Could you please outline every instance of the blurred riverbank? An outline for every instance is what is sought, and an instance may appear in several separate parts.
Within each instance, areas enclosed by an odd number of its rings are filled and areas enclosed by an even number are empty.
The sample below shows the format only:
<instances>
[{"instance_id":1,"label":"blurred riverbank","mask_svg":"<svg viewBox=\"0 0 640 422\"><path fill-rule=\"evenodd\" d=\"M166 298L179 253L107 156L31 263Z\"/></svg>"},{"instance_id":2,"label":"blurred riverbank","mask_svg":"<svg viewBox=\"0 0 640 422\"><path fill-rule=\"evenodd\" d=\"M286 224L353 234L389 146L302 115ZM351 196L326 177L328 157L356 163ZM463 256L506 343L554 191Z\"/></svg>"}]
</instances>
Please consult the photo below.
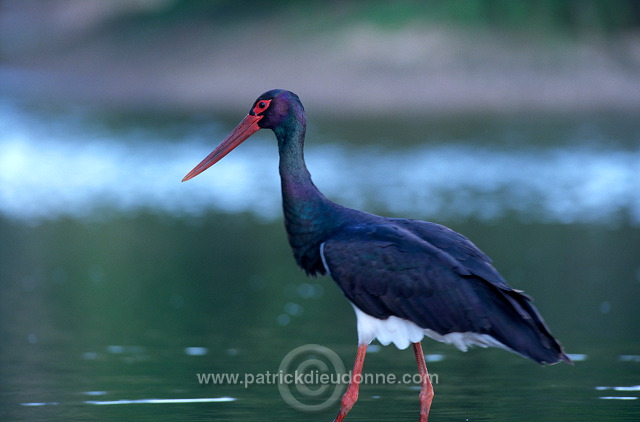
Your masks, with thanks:
<instances>
[{"instance_id":1,"label":"blurred riverbank","mask_svg":"<svg viewBox=\"0 0 640 422\"><path fill-rule=\"evenodd\" d=\"M0 91L15 96L56 101L71 101L127 108L222 111L244 111L259 93L277 87L298 92L309 111L335 115L348 114L495 112L637 112L640 108L640 32L632 28L611 33L588 25L572 32L551 29L456 25L420 18L397 18L413 11L414 3L401 1L394 15L373 18L363 13L353 17L351 2L334 2L325 8L278 2L279 6L240 13L225 1L203 11L176 13L173 1L122 2L59 2L3 1L0 5Z\"/></svg>"}]
</instances>

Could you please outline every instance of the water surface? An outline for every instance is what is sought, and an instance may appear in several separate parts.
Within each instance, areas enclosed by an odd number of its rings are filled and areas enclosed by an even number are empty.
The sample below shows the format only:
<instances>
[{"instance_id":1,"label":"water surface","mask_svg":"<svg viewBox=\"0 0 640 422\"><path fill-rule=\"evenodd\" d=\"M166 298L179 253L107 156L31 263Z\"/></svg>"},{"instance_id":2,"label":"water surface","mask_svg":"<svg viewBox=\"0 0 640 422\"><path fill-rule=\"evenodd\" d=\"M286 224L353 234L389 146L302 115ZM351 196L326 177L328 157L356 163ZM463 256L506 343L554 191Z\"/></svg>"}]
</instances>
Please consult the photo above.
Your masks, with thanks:
<instances>
[{"instance_id":1,"label":"water surface","mask_svg":"<svg viewBox=\"0 0 640 422\"><path fill-rule=\"evenodd\" d=\"M64 107L35 107L4 98L0 103L0 324L0 420L332 420L337 404L320 413L301 413L284 401L276 384L201 384L197 373L253 375L276 372L289 351L306 344L320 344L336 352L348 370L355 352L356 336L353 311L329 278L307 279L293 262L281 222L275 141L270 133L259 134L198 178L184 184L179 181L236 123L225 116L128 116ZM410 128L402 117L383 122L361 119L350 122L318 118L309 128L307 160L317 186L331 198L347 205L387 215L415 217L444 223L468 236L489 255L512 285L534 296L539 309L577 364L543 367L503 351L475 349L465 353L427 339L423 344L431 373L438 374L433 420L635 421L640 418L640 325L637 304L640 293L640 122L628 116L462 116L448 120L425 119L424 128ZM417 385L365 384L349 420L415 420L418 412ZM373 346L364 365L366 372L402 375L416 372L412 352Z\"/></svg>"}]
</instances>

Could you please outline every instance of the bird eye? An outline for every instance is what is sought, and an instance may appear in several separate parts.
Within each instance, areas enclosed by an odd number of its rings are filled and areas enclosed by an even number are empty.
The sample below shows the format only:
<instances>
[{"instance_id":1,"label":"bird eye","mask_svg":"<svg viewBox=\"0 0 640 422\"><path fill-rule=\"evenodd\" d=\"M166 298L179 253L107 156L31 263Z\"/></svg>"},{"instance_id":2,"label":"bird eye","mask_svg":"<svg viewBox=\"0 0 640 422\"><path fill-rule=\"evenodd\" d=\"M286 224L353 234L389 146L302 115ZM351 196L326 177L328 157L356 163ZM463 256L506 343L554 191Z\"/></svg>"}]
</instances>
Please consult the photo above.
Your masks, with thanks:
<instances>
[{"instance_id":1,"label":"bird eye","mask_svg":"<svg viewBox=\"0 0 640 422\"><path fill-rule=\"evenodd\" d=\"M252 111L253 111L254 114L259 114L263 112L269 107L271 100L262 100L264 101L259 101L254 107Z\"/></svg>"}]
</instances>

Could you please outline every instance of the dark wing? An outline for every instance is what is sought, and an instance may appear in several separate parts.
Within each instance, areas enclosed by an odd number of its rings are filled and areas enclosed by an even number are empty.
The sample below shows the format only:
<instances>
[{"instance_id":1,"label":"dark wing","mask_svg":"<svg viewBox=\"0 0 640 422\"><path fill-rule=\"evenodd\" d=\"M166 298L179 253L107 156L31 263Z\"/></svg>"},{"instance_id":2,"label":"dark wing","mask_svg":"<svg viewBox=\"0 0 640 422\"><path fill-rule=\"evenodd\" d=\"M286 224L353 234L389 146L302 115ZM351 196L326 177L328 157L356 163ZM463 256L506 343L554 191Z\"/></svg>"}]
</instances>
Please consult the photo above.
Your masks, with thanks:
<instances>
[{"instance_id":1,"label":"dark wing","mask_svg":"<svg viewBox=\"0 0 640 422\"><path fill-rule=\"evenodd\" d=\"M442 226L413 220L383 219L379 221L346 227L328 238L322 245L323 259L332 278L338 283L349 300L365 313L382 320L393 315L413 322L423 328L430 329L442 335L469 332L489 335L516 352L540 362L555 363L564 356L561 347L551 335L528 297L510 288L491 265L489 259L464 237Z\"/></svg>"},{"instance_id":2,"label":"dark wing","mask_svg":"<svg viewBox=\"0 0 640 422\"><path fill-rule=\"evenodd\" d=\"M394 223L410 231L423 240L430 243L437 248L447 253L462 265L471 273L499 287L503 287L511 290L504 279L492 265L492 260L472 243L468 238L444 226L435 223L418 220L400 219L390 219Z\"/></svg>"}]
</instances>

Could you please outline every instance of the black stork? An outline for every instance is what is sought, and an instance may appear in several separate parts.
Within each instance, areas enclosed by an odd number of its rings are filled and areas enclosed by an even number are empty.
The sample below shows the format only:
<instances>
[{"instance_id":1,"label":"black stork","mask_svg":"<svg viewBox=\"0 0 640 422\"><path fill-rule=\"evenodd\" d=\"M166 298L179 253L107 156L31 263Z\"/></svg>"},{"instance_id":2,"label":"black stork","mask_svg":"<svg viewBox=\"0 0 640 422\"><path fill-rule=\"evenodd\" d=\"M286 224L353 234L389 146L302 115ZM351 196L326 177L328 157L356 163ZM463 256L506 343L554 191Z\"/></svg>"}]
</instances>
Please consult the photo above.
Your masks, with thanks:
<instances>
[{"instance_id":1,"label":"black stork","mask_svg":"<svg viewBox=\"0 0 640 422\"><path fill-rule=\"evenodd\" d=\"M306 117L303 105L296 94L285 90L271 90L258 97L248 114L217 148L184 177L183 181L191 179L214 164L258 130L271 128L277 139L285 226L296 263L310 275L330 275L342 290L354 309L357 318L358 346L351 383L343 396L336 422L342 421L357 400L360 376L368 344L375 338L383 345L393 343L402 350L412 344L422 382L420 395L420 421L427 421L433 394L421 345L424 335L466 351L469 346L498 347L518 354L541 364L572 363L557 340L552 336L542 317L533 305L529 296L511 288L492 265L492 261L467 238L444 226L424 221L384 217L344 207L327 199L315 186L305 165L303 150L306 128Z\"/></svg>"}]
</instances>

